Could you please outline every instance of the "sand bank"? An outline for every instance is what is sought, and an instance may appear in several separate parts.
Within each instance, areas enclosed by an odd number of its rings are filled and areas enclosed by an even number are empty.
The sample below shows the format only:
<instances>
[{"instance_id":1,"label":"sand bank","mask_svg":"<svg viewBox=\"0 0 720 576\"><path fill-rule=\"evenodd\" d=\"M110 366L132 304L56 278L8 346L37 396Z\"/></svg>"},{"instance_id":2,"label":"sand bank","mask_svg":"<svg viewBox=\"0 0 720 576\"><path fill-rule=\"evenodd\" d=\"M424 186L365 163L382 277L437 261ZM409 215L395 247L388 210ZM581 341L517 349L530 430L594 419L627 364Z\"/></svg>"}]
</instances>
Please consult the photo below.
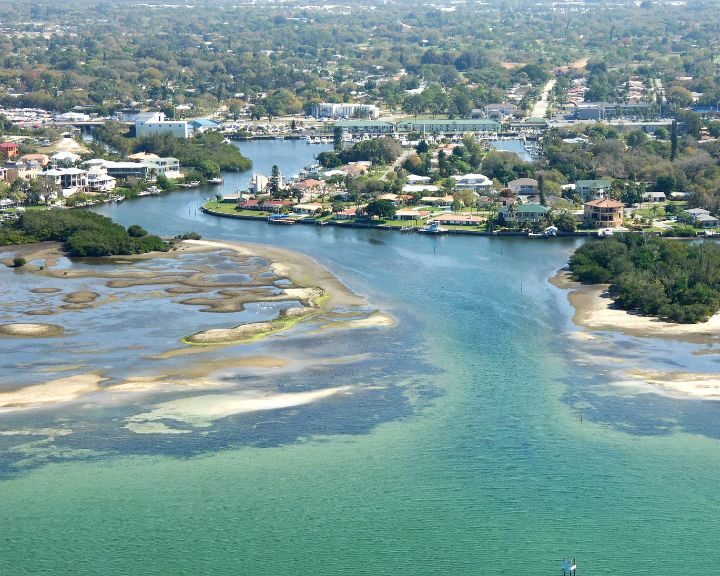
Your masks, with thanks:
<instances>
[{"instance_id":1,"label":"sand bank","mask_svg":"<svg viewBox=\"0 0 720 576\"><path fill-rule=\"evenodd\" d=\"M0 324L0 336L9 336L27 338L34 338L55 337L60 336L64 333L64 329L60 326L50 324L28 323L9 323L7 324Z\"/></svg>"},{"instance_id":2,"label":"sand bank","mask_svg":"<svg viewBox=\"0 0 720 576\"><path fill-rule=\"evenodd\" d=\"M232 394L213 394L179 399L157 405L152 411L136 415L127 419L127 428L135 431L144 432L142 428L138 429L137 425L171 420L197 427L207 427L217 420L231 416L253 412L275 410L305 405L340 394L350 392L352 387L342 386L326 389L294 393L268 393L264 391L245 391Z\"/></svg>"},{"instance_id":3,"label":"sand bank","mask_svg":"<svg viewBox=\"0 0 720 576\"><path fill-rule=\"evenodd\" d=\"M676 372L669 373L638 370L626 373L631 379L642 382L655 390L649 390L673 397L690 398L708 400L720 400L720 374Z\"/></svg>"},{"instance_id":4,"label":"sand bank","mask_svg":"<svg viewBox=\"0 0 720 576\"><path fill-rule=\"evenodd\" d=\"M720 335L720 313L714 316L706 322L695 324L676 324L618 309L607 293L608 285L586 285L573 281L568 271L562 270L551 281L552 285L569 290L568 298L575 311L573 321L578 325L591 330L604 331L617 331L634 336L674 338L698 342L704 342L711 338Z\"/></svg>"},{"instance_id":5,"label":"sand bank","mask_svg":"<svg viewBox=\"0 0 720 576\"><path fill-rule=\"evenodd\" d=\"M97 374L83 374L57 379L41 384L33 385L13 391L5 392L0 392L0 412L23 410L40 407L46 405L72 401L86 394L100 390L100 383L105 379Z\"/></svg>"}]
</instances>

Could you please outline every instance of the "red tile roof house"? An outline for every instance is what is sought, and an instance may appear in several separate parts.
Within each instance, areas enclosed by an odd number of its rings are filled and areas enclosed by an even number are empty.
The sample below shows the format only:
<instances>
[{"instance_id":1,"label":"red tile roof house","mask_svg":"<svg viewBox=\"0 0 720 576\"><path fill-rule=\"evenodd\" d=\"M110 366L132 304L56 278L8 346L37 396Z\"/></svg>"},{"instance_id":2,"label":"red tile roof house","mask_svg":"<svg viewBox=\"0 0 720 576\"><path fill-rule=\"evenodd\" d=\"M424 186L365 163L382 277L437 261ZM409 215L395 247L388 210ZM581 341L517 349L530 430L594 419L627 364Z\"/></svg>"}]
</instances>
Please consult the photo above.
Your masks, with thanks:
<instances>
[{"instance_id":1,"label":"red tile roof house","mask_svg":"<svg viewBox=\"0 0 720 576\"><path fill-rule=\"evenodd\" d=\"M464 214L447 213L434 216L432 220L441 224L451 225L474 226L478 226L485 222L485 219L476 215Z\"/></svg>"},{"instance_id":2,"label":"red tile roof house","mask_svg":"<svg viewBox=\"0 0 720 576\"><path fill-rule=\"evenodd\" d=\"M334 216L334 219L339 220L348 220L353 218L356 216L357 208L353 207L337 212Z\"/></svg>"},{"instance_id":3,"label":"red tile roof house","mask_svg":"<svg viewBox=\"0 0 720 576\"><path fill-rule=\"evenodd\" d=\"M5 159L9 159L14 157L18 155L19 151L17 143L12 142L4 142L0 144L0 154L2 154Z\"/></svg>"}]
</instances>

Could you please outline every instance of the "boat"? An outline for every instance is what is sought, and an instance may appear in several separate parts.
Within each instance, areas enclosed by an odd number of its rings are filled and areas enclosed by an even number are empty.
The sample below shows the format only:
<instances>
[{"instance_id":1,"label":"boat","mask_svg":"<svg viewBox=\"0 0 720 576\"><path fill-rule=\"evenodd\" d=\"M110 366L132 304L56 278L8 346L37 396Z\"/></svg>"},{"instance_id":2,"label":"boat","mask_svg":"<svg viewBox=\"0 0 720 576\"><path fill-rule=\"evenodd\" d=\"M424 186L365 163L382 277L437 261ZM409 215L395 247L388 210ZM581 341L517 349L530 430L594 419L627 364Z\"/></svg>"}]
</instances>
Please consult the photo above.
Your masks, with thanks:
<instances>
[{"instance_id":1,"label":"boat","mask_svg":"<svg viewBox=\"0 0 720 576\"><path fill-rule=\"evenodd\" d=\"M224 181L225 180L221 177L216 177L208 180L208 183L214 185L218 185L223 183Z\"/></svg>"},{"instance_id":2,"label":"boat","mask_svg":"<svg viewBox=\"0 0 720 576\"><path fill-rule=\"evenodd\" d=\"M529 238L543 238L546 236L542 233L529 232L528 235Z\"/></svg>"},{"instance_id":3,"label":"boat","mask_svg":"<svg viewBox=\"0 0 720 576\"><path fill-rule=\"evenodd\" d=\"M418 232L422 233L435 234L439 234L443 233L447 231L447 229L440 227L439 222L434 221L419 229Z\"/></svg>"},{"instance_id":4,"label":"boat","mask_svg":"<svg viewBox=\"0 0 720 576\"><path fill-rule=\"evenodd\" d=\"M268 222L272 224L281 224L290 225L295 224L295 220L290 218L285 214L276 214L268 217Z\"/></svg>"}]
</instances>

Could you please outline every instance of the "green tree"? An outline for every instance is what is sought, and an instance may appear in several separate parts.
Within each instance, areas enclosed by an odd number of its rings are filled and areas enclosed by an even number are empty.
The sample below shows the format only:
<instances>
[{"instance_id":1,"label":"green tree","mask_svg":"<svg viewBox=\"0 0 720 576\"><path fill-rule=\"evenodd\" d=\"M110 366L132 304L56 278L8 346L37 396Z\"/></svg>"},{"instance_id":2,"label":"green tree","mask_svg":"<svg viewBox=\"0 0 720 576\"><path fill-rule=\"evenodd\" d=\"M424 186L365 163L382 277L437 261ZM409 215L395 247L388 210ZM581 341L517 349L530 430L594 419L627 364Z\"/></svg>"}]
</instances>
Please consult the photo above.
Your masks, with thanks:
<instances>
[{"instance_id":1,"label":"green tree","mask_svg":"<svg viewBox=\"0 0 720 576\"><path fill-rule=\"evenodd\" d=\"M364 213L369 217L375 216L382 220L389 220L394 219L396 212L396 208L392 201L386 200L371 200L364 209Z\"/></svg>"}]
</instances>

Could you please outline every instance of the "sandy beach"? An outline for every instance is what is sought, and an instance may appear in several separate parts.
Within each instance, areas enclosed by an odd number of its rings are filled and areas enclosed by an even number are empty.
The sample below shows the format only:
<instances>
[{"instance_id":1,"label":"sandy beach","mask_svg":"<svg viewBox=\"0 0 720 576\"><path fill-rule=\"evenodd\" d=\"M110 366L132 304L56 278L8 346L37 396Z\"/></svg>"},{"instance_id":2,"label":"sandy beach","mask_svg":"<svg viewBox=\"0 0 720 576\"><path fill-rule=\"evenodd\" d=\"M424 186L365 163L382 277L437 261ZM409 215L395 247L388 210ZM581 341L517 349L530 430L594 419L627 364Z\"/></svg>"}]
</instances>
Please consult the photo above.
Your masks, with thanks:
<instances>
[{"instance_id":1,"label":"sandy beach","mask_svg":"<svg viewBox=\"0 0 720 576\"><path fill-rule=\"evenodd\" d=\"M662 321L652 317L643 316L625 311L615 307L614 303L607 293L608 285L586 285L573 281L568 271L563 270L550 280L553 285L568 290L568 300L575 310L573 321L579 326L596 331L618 331L628 335L646 337L676 338L693 342L702 343L714 340L720 335L720 313L714 316L706 322L695 324L678 324Z\"/></svg>"}]
</instances>

